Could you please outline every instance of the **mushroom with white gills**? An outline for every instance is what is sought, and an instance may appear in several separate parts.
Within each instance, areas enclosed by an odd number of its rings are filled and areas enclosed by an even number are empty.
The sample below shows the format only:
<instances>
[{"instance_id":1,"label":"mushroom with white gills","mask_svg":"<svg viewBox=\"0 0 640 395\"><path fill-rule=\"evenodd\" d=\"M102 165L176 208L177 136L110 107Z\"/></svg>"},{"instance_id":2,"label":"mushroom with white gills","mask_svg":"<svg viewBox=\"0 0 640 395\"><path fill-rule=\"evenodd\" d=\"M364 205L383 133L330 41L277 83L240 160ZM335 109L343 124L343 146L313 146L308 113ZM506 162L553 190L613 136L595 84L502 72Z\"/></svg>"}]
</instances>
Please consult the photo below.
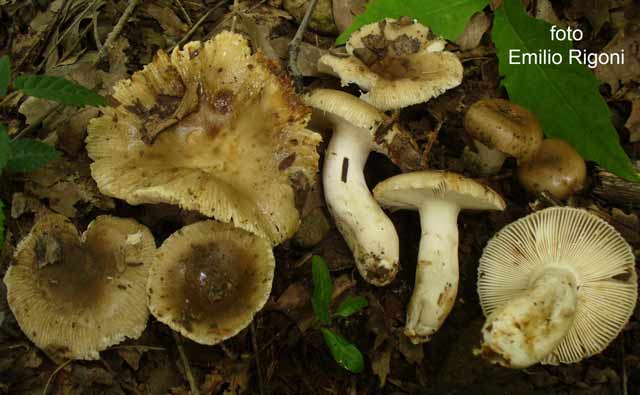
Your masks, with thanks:
<instances>
[{"instance_id":1,"label":"mushroom with white gills","mask_svg":"<svg viewBox=\"0 0 640 395\"><path fill-rule=\"evenodd\" d=\"M149 314L145 287L156 248L153 236L147 228L134 220L101 215L90 223L81 238L76 227L65 217L58 214L47 214L36 223L30 232L18 245L11 265L4 276L8 303L22 331L34 344L56 360L69 359L99 359L99 352L128 338L138 338L145 329Z\"/></svg>"},{"instance_id":2,"label":"mushroom with white gills","mask_svg":"<svg viewBox=\"0 0 640 395\"><path fill-rule=\"evenodd\" d=\"M522 186L530 193L536 194L547 192L557 199L564 199L580 191L584 188L587 175L586 163L579 153L568 143L560 139L544 139L541 148L531 160L519 166L517 172L518 179Z\"/></svg>"},{"instance_id":3,"label":"mushroom with white gills","mask_svg":"<svg viewBox=\"0 0 640 395\"><path fill-rule=\"evenodd\" d=\"M157 251L154 264L150 269L147 290L149 297L149 309L156 318L184 336L201 344L214 345L237 334L251 323L255 314L264 306L270 295L275 267L275 260L269 240L229 224L211 220L206 220L185 226L168 237Z\"/></svg>"},{"instance_id":4,"label":"mushroom with white gills","mask_svg":"<svg viewBox=\"0 0 640 395\"><path fill-rule=\"evenodd\" d=\"M359 97L382 111L398 109L425 102L459 85L463 77L463 65L453 52L444 51L446 41L439 39L429 39L429 29L411 18L402 18L398 20L388 18L381 21L363 26L352 34L346 45L347 57L341 57L331 54L323 55L318 62L319 71L339 76L342 86L355 83L365 92Z\"/></svg>"},{"instance_id":5,"label":"mushroom with white gills","mask_svg":"<svg viewBox=\"0 0 640 395\"><path fill-rule=\"evenodd\" d=\"M375 132L385 119L385 115L369 104L347 93L335 90L317 89L305 97L306 104L316 109L313 116L322 118L332 124L333 134L326 151L323 168L323 187L327 206L338 228L352 251L358 270L366 281L377 286L382 286L391 282L396 276L399 266L399 239L393 224L373 198L364 178L364 167L373 145Z\"/></svg>"},{"instance_id":6,"label":"mushroom with white gills","mask_svg":"<svg viewBox=\"0 0 640 395\"><path fill-rule=\"evenodd\" d=\"M473 152L469 147L465 148L464 157L470 161L481 175L489 175L496 174L501 168L507 156L515 157L519 163L524 163L532 159L540 149L543 139L542 129L535 115L525 108L504 99L493 98L480 100L471 105L464 117L464 129L472 139L477 152Z\"/></svg>"},{"instance_id":7,"label":"mushroom with white gills","mask_svg":"<svg viewBox=\"0 0 640 395\"><path fill-rule=\"evenodd\" d=\"M414 289L407 312L405 333L414 344L426 342L441 326L451 310L457 295L459 271L458 266L458 235L457 218L460 210L504 210L506 204L500 195L485 185L452 172L438 171L422 171L402 174L386 179L375 187L373 193L376 200L385 208L419 210L422 231Z\"/></svg>"},{"instance_id":8,"label":"mushroom with white gills","mask_svg":"<svg viewBox=\"0 0 640 395\"><path fill-rule=\"evenodd\" d=\"M637 275L635 269L635 259L631 248L617 231L605 221L581 209L566 207L552 207L537 212L511 223L497 233L488 243L480 260L478 271L478 291L482 308L487 319L482 329L483 341L478 353L490 361L511 368L525 368L537 363L547 364L574 363L602 351L620 332L633 312L637 298Z\"/></svg>"}]
</instances>

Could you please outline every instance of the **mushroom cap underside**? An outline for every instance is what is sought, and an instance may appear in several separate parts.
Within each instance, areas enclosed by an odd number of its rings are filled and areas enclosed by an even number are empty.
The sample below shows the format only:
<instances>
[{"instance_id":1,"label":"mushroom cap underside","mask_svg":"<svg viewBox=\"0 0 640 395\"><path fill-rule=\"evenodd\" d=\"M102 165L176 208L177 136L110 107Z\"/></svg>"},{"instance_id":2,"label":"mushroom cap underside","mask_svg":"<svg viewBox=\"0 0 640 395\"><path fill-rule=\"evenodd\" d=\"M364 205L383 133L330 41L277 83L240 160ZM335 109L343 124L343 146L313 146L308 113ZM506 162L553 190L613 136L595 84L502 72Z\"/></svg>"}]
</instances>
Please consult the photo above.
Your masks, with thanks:
<instances>
[{"instance_id":1,"label":"mushroom cap underside","mask_svg":"<svg viewBox=\"0 0 640 395\"><path fill-rule=\"evenodd\" d=\"M439 200L456 204L462 210L504 210L506 205L501 196L490 188L478 182L455 173L443 171L417 171L419 172L405 173L392 177L381 182L373 190L374 197L381 205L392 208L416 210L423 206L426 200Z\"/></svg>"},{"instance_id":2,"label":"mushroom cap underside","mask_svg":"<svg viewBox=\"0 0 640 395\"><path fill-rule=\"evenodd\" d=\"M618 232L603 220L581 209L565 207L553 207L535 213L511 223L497 233L488 243L480 260L478 271L478 291L483 311L486 317L505 304L526 292L534 275L545 265L556 265L574 272L577 282L577 306L573 325L563 340L541 363L548 364L573 363L600 352L617 336L633 312L637 297L637 275L635 269L635 259L630 247Z\"/></svg>"},{"instance_id":3,"label":"mushroom cap underside","mask_svg":"<svg viewBox=\"0 0 640 395\"><path fill-rule=\"evenodd\" d=\"M279 72L278 68L259 54L252 55L246 39L235 33L223 32L205 43L192 42L168 55L160 50L153 62L127 80L117 83L113 97L117 102L116 106L103 109L103 115L91 121L88 129L87 150L93 160L92 173L102 193L125 200L131 204L154 203L169 203L213 217L266 237L275 245L293 236L299 224L299 214L295 207L295 191L315 183L318 166L317 146L322 138L317 134L305 128L311 113L295 94L289 82Z\"/></svg>"},{"instance_id":4,"label":"mushroom cap underside","mask_svg":"<svg viewBox=\"0 0 640 395\"><path fill-rule=\"evenodd\" d=\"M316 109L318 117L328 118L336 122L345 122L354 126L365 130L369 132L373 138L377 129L388 119L384 114L368 103L348 93L336 90L328 89L316 89L304 97L305 104Z\"/></svg>"},{"instance_id":5,"label":"mushroom cap underside","mask_svg":"<svg viewBox=\"0 0 640 395\"><path fill-rule=\"evenodd\" d=\"M215 344L235 335L250 324L256 312L264 306L270 294L275 266L275 261L270 243L265 239L229 224L208 220L186 226L169 237L157 251L155 262L150 271L147 289L152 314L159 320L188 338L202 344Z\"/></svg>"},{"instance_id":6,"label":"mushroom cap underside","mask_svg":"<svg viewBox=\"0 0 640 395\"><path fill-rule=\"evenodd\" d=\"M138 338L144 329L148 318L147 300L145 288L150 264L155 252L155 241L148 229L134 220L104 216L97 217L80 238L74 225L65 217L57 214L49 214L36 223L27 237L21 241L15 253L13 261L4 278L9 305L24 333L39 347L54 357L74 359L98 359L100 351L127 338Z\"/></svg>"}]
</instances>

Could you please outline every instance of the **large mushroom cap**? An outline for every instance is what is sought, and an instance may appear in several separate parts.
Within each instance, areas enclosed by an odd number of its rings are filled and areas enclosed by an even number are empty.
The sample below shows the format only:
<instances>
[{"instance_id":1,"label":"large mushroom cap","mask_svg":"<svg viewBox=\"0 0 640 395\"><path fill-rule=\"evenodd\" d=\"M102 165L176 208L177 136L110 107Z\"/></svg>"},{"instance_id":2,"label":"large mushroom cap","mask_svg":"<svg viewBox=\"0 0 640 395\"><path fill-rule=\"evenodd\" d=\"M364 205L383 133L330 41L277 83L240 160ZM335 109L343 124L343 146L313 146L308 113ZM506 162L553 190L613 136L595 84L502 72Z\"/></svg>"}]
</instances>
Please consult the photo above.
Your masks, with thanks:
<instances>
[{"instance_id":1,"label":"large mushroom cap","mask_svg":"<svg viewBox=\"0 0 640 395\"><path fill-rule=\"evenodd\" d=\"M148 318L147 300L145 288L150 264L155 252L154 238L146 227L132 220L105 216L97 217L80 239L76 229L67 218L57 214L50 214L39 221L17 248L13 261L4 278L9 305L24 333L40 348L55 357L74 359L98 359L100 351L127 338L138 338L144 329Z\"/></svg>"},{"instance_id":2,"label":"large mushroom cap","mask_svg":"<svg viewBox=\"0 0 640 395\"><path fill-rule=\"evenodd\" d=\"M372 139L378 127L387 119L385 115L369 104L348 93L336 90L328 89L317 89L304 97L305 103L320 112L325 116L331 116L339 118L359 128L365 129L370 132Z\"/></svg>"},{"instance_id":3,"label":"large mushroom cap","mask_svg":"<svg viewBox=\"0 0 640 395\"><path fill-rule=\"evenodd\" d=\"M299 225L299 214L295 208L293 184L315 183L318 163L316 147L320 140L320 135L305 129L311 112L295 95L289 83L277 74L277 67L259 55L251 55L247 41L239 34L222 32L209 42L190 42L181 50L175 49L170 57L161 50L151 64L116 86L114 96L119 105L103 109L105 114L89 123L87 149L93 161L92 174L102 192L134 204L165 202L200 212L264 236L276 244L292 236Z\"/></svg>"},{"instance_id":4,"label":"large mushroom cap","mask_svg":"<svg viewBox=\"0 0 640 395\"><path fill-rule=\"evenodd\" d=\"M157 251L156 260L150 271L147 291L149 295L151 312L159 320L185 336L201 344L215 344L235 335L249 325L257 311L263 307L270 294L275 266L275 260L268 240L227 224L214 221L203 221L186 226L169 237Z\"/></svg>"},{"instance_id":5,"label":"large mushroom cap","mask_svg":"<svg viewBox=\"0 0 640 395\"><path fill-rule=\"evenodd\" d=\"M384 206L402 209L418 209L429 196L454 203L462 209L477 210L503 210L507 206L501 196L490 188L478 182L455 173L443 171L418 171L420 172L404 173L384 180L375 187L373 192L375 199Z\"/></svg>"},{"instance_id":6,"label":"large mushroom cap","mask_svg":"<svg viewBox=\"0 0 640 395\"><path fill-rule=\"evenodd\" d=\"M534 193L548 192L558 199L563 199L568 197L584 188L587 174L585 161L573 147L561 139L545 139L536 155L529 161L518 167L518 178L523 187L529 192Z\"/></svg>"},{"instance_id":7,"label":"large mushroom cap","mask_svg":"<svg viewBox=\"0 0 640 395\"><path fill-rule=\"evenodd\" d=\"M630 247L616 230L603 220L582 210L568 207L546 208L506 226L489 241L480 260L478 272L478 292L485 317L528 290L533 275L547 265L567 268L573 272L577 281L577 305L573 326L554 351L541 362L546 364L573 363L600 352L616 337L631 315L635 306L637 297L637 277L634 266L636 261Z\"/></svg>"},{"instance_id":8,"label":"large mushroom cap","mask_svg":"<svg viewBox=\"0 0 640 395\"><path fill-rule=\"evenodd\" d=\"M398 109L429 100L460 84L463 76L463 66L455 54L443 50L445 45L443 40L428 40L429 29L414 21L404 18L397 20L387 18L382 21L364 26L352 34L346 46L348 57L340 57L332 55L324 55L319 60L319 70L340 76L343 85L354 83L367 92L360 97L381 110Z\"/></svg>"},{"instance_id":9,"label":"large mushroom cap","mask_svg":"<svg viewBox=\"0 0 640 395\"><path fill-rule=\"evenodd\" d=\"M533 157L540 148L543 138L542 128L534 115L527 109L503 99L482 99L471 105L464 117L464 127L469 135L489 148L494 149L525 162Z\"/></svg>"}]
</instances>

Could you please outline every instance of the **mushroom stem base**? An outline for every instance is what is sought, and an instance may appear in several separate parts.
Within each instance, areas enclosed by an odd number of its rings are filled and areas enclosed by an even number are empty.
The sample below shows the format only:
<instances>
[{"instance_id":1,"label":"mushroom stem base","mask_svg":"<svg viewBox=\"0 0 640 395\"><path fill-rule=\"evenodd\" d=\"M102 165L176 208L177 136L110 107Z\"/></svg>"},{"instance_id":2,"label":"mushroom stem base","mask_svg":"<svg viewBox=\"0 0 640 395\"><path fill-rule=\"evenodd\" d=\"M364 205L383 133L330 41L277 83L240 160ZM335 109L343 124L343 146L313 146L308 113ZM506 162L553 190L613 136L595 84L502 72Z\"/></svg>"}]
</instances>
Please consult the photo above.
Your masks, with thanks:
<instances>
[{"instance_id":1,"label":"mushroom stem base","mask_svg":"<svg viewBox=\"0 0 640 395\"><path fill-rule=\"evenodd\" d=\"M474 139L474 144L476 148L477 152L472 151L469 147L466 147L463 153L463 158L479 175L493 175L498 173L507 157L504 153L489 147Z\"/></svg>"},{"instance_id":2,"label":"mushroom stem base","mask_svg":"<svg viewBox=\"0 0 640 395\"><path fill-rule=\"evenodd\" d=\"M460 208L454 204L442 201L432 201L424 204L420 209L420 214L422 231L414 289L408 308L405 333L414 344L425 343L439 329L451 310L455 302L458 286L458 237L457 218Z\"/></svg>"},{"instance_id":3,"label":"mushroom stem base","mask_svg":"<svg viewBox=\"0 0 640 395\"><path fill-rule=\"evenodd\" d=\"M480 351L481 355L490 361L511 368L525 368L539 362L552 352L568 332L572 325L575 316L577 301L576 277L569 269L553 266L545 269L533 277L528 290L491 314L488 318L482 330L483 340Z\"/></svg>"}]
</instances>

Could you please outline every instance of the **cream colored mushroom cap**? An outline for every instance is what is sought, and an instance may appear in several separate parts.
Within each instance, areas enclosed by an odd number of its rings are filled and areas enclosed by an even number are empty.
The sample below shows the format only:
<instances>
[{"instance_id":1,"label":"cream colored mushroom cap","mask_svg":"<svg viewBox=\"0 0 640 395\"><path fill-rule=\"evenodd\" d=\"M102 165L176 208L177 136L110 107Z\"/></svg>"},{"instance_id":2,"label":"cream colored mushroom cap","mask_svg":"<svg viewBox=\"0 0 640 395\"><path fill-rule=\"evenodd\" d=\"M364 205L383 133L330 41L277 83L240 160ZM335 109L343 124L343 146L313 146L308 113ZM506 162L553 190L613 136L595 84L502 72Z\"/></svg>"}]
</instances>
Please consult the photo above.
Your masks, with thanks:
<instances>
[{"instance_id":1,"label":"cream colored mushroom cap","mask_svg":"<svg viewBox=\"0 0 640 395\"><path fill-rule=\"evenodd\" d=\"M374 137L376 131L386 119L386 116L374 107L366 102L348 93L336 90L328 89L317 89L304 97L305 103L318 111L319 115L327 118L336 117L359 128L365 129Z\"/></svg>"},{"instance_id":2,"label":"cream colored mushroom cap","mask_svg":"<svg viewBox=\"0 0 640 395\"><path fill-rule=\"evenodd\" d=\"M75 227L66 217L56 214L51 214L38 221L29 234L19 244L12 263L4 277L9 305L25 335L39 347L53 357L68 359L98 359L101 351L128 338L138 338L144 330L149 315L145 288L150 264L155 252L155 241L148 229L134 220L104 216L97 217L80 238Z\"/></svg>"},{"instance_id":3,"label":"cream colored mushroom cap","mask_svg":"<svg viewBox=\"0 0 640 395\"><path fill-rule=\"evenodd\" d=\"M278 244L294 234L299 224L299 214L295 207L294 185L305 187L315 183L319 158L316 148L322 137L306 128L311 112L295 94L289 81L284 78L275 65L259 54L252 55L246 39L236 33L222 32L206 43L192 42L172 52L171 57L160 50L153 62L127 80L118 82L113 96L118 103L115 107L104 108L102 116L92 120L88 128L87 151L94 162L91 167L92 173L102 193L125 200L130 204L155 203L175 204L261 235Z\"/></svg>"},{"instance_id":4,"label":"cream colored mushroom cap","mask_svg":"<svg viewBox=\"0 0 640 395\"><path fill-rule=\"evenodd\" d=\"M197 343L213 345L235 335L250 324L255 314L264 306L270 294L275 267L275 260L269 240L228 224L209 220L185 226L169 237L158 250L155 260L150 272L147 288L150 310L157 319Z\"/></svg>"},{"instance_id":5,"label":"cream colored mushroom cap","mask_svg":"<svg viewBox=\"0 0 640 395\"><path fill-rule=\"evenodd\" d=\"M417 22L405 24L389 18L377 23L366 25L353 34L347 44L348 57L340 57L328 54L321 57L318 62L319 70L339 77L343 86L354 83L367 92L360 97L382 111L402 108L415 104L425 102L460 84L463 77L463 66L455 54L444 50L444 40L428 40L428 29ZM359 56L364 50L372 56L370 60L363 61Z\"/></svg>"},{"instance_id":6,"label":"cream colored mushroom cap","mask_svg":"<svg viewBox=\"0 0 640 395\"><path fill-rule=\"evenodd\" d=\"M401 209L418 210L427 199L438 199L453 203L459 206L461 210L505 210L506 204L499 194L487 186L476 181L455 173L443 171L419 171L393 176L383 181L374 188L373 195L380 204L386 207Z\"/></svg>"},{"instance_id":7,"label":"cream colored mushroom cap","mask_svg":"<svg viewBox=\"0 0 640 395\"><path fill-rule=\"evenodd\" d=\"M542 265L557 265L568 268L577 276L577 306L573 326L554 351L540 363L546 364L573 363L603 351L619 333L633 312L637 298L637 275L635 269L635 259L630 247L618 232L603 220L580 209L565 207L556 207L542 210L511 223L497 233L488 243L480 260L478 271L478 291L483 312L487 316L510 300L523 294L529 287L530 275Z\"/></svg>"}]
</instances>

